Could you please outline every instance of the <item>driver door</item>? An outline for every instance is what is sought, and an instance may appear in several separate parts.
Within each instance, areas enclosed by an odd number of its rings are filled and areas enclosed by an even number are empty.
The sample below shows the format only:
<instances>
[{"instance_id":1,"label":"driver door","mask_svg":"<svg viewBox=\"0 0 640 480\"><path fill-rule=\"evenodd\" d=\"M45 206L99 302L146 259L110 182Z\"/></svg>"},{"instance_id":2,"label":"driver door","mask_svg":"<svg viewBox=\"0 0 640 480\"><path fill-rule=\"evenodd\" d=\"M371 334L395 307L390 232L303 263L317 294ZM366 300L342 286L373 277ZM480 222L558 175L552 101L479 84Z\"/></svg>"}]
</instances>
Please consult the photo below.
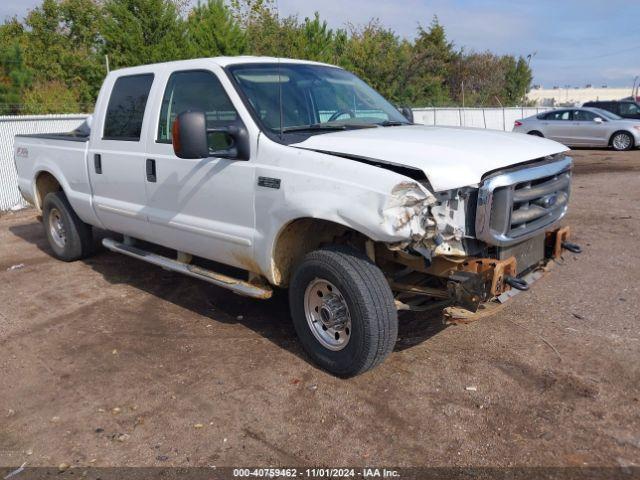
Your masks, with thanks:
<instances>
[{"instance_id":1,"label":"driver door","mask_svg":"<svg viewBox=\"0 0 640 480\"><path fill-rule=\"evenodd\" d=\"M253 162L212 156L204 159L185 159L175 156L172 144L172 126L178 114L190 110L205 111L208 129L241 124L240 118L216 75L207 69L173 72L167 80L161 100L155 134L149 138L147 149L146 189L148 218L157 243L178 250L237 267L250 270L254 237L254 193L255 171ZM227 134L213 133L208 135L210 151L219 151L229 146Z\"/></svg>"},{"instance_id":2,"label":"driver door","mask_svg":"<svg viewBox=\"0 0 640 480\"><path fill-rule=\"evenodd\" d=\"M585 110L573 110L573 124L575 128L572 133L573 138L572 143L576 145L608 145L608 129L605 119L592 112ZM600 122L596 121L596 118L600 118Z\"/></svg>"}]
</instances>

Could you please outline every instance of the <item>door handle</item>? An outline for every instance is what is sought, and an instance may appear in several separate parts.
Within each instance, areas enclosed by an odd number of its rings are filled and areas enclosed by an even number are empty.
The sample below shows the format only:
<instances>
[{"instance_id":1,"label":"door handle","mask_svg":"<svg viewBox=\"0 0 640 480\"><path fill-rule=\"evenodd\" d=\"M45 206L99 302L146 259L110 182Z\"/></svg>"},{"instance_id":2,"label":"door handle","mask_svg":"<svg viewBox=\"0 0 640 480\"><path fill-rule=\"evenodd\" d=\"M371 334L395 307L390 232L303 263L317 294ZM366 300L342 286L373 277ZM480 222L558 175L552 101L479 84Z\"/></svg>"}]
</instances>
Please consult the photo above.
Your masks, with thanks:
<instances>
[{"instance_id":1,"label":"door handle","mask_svg":"<svg viewBox=\"0 0 640 480\"><path fill-rule=\"evenodd\" d=\"M155 182L157 181L156 172L156 161L153 159L147 159L146 162L146 175L147 181L151 182Z\"/></svg>"},{"instance_id":2,"label":"door handle","mask_svg":"<svg viewBox=\"0 0 640 480\"><path fill-rule=\"evenodd\" d=\"M94 153L94 165L95 173L98 174L102 174L102 170L101 155L96 153L95 155Z\"/></svg>"}]
</instances>

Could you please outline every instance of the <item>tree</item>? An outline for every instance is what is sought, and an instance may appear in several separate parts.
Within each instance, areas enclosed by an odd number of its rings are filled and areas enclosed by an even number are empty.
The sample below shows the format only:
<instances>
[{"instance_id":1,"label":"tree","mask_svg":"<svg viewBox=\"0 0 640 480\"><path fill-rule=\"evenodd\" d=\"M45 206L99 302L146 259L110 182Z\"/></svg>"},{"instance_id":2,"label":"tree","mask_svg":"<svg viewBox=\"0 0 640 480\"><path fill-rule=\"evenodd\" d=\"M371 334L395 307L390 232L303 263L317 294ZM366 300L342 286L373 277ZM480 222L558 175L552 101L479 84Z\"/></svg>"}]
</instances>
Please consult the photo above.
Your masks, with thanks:
<instances>
[{"instance_id":1,"label":"tree","mask_svg":"<svg viewBox=\"0 0 640 480\"><path fill-rule=\"evenodd\" d=\"M23 103L28 92L31 111L39 98L45 103L44 109L55 108L38 92L39 88L64 100L58 107L66 111L65 105L77 105L80 110L89 111L96 98L106 71L103 56L108 55L111 66L115 68L195 57L248 54L307 59L336 64L354 72L395 103L414 106L461 104L470 105L504 104L513 105L521 103L532 79L531 70L523 57L499 56L489 52L477 53L457 49L447 37L445 29L435 16L427 29L419 26L415 40L402 39L376 19L364 25L333 29L317 13L302 20L296 16L280 17L274 0L205 0L187 11L189 0L41 0L41 4L28 13L22 21L14 17L0 25L0 101L17 105ZM63 87L71 91L72 95L62 92Z\"/></svg>"},{"instance_id":2,"label":"tree","mask_svg":"<svg viewBox=\"0 0 640 480\"><path fill-rule=\"evenodd\" d=\"M104 7L104 19L102 23L101 30L104 43L102 52L108 55L111 65L118 68L180 59L188 57L186 46L185 23L179 15L180 2L172 0L106 0Z\"/></svg>"},{"instance_id":3,"label":"tree","mask_svg":"<svg viewBox=\"0 0 640 480\"><path fill-rule=\"evenodd\" d=\"M37 114L72 113L76 113L82 110L77 95L74 90L70 89L62 82L58 80L52 80L52 81L37 83L31 88L24 92L24 113Z\"/></svg>"},{"instance_id":4,"label":"tree","mask_svg":"<svg viewBox=\"0 0 640 480\"><path fill-rule=\"evenodd\" d=\"M447 40L444 28L435 16L430 26L426 31L421 25L418 29L418 34L409 52L410 58L408 68L404 75L404 81L401 88L408 103L415 105L438 105L447 104L450 100L450 70L452 62L456 56L453 44Z\"/></svg>"},{"instance_id":5,"label":"tree","mask_svg":"<svg viewBox=\"0 0 640 480\"><path fill-rule=\"evenodd\" d=\"M187 20L186 27L187 42L190 56L195 58L200 57L209 57L221 55L239 55L247 53L247 41L246 34L234 16L232 11L220 0L209 0L204 4L199 4L191 10Z\"/></svg>"},{"instance_id":6,"label":"tree","mask_svg":"<svg viewBox=\"0 0 640 480\"><path fill-rule=\"evenodd\" d=\"M22 93L31 84L32 72L25 65L21 47L16 40L11 47L1 52L0 57L0 114L18 114L23 110L22 105Z\"/></svg>"},{"instance_id":7,"label":"tree","mask_svg":"<svg viewBox=\"0 0 640 480\"><path fill-rule=\"evenodd\" d=\"M350 25L349 37L343 54L339 60L340 65L359 76L390 100L398 102L403 100L400 86L403 82L401 73L407 71L409 45L405 42L401 42L392 30L384 28L376 19L360 29Z\"/></svg>"},{"instance_id":8,"label":"tree","mask_svg":"<svg viewBox=\"0 0 640 480\"><path fill-rule=\"evenodd\" d=\"M98 50L100 6L93 0L44 0L41 6L31 11L25 19L26 30L25 54L28 65L36 72L37 80L42 84L53 81L59 81L75 91L82 104L91 104L95 99L105 73Z\"/></svg>"},{"instance_id":9,"label":"tree","mask_svg":"<svg viewBox=\"0 0 640 480\"><path fill-rule=\"evenodd\" d=\"M513 56L504 57L505 67L505 98L507 103L511 105L516 105L524 101L526 94L530 87L533 78L531 70L526 60L521 55L516 61Z\"/></svg>"}]
</instances>

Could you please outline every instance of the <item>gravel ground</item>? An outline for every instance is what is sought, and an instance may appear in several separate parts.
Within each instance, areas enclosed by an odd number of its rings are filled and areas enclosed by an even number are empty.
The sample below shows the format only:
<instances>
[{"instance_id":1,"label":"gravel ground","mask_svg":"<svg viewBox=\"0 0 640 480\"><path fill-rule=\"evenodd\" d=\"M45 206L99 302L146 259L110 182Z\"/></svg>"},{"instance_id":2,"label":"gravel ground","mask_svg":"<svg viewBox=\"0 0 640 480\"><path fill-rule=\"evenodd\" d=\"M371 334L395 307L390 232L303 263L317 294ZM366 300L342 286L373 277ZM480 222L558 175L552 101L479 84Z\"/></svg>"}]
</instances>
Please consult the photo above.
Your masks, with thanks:
<instances>
[{"instance_id":1,"label":"gravel ground","mask_svg":"<svg viewBox=\"0 0 640 480\"><path fill-rule=\"evenodd\" d=\"M439 316L401 316L399 343L387 361L372 372L350 380L335 379L310 364L297 344L283 293L268 302L247 300L213 286L105 251L85 261L66 264L53 259L33 209L0 217L0 465L123 466L371 465L416 466L619 466L640 464L640 327L638 323L640 266L640 152L575 151L576 171L571 208L566 220L585 251L580 257L570 254L528 293L519 295L495 316L467 325L442 328Z\"/></svg>"}]
</instances>

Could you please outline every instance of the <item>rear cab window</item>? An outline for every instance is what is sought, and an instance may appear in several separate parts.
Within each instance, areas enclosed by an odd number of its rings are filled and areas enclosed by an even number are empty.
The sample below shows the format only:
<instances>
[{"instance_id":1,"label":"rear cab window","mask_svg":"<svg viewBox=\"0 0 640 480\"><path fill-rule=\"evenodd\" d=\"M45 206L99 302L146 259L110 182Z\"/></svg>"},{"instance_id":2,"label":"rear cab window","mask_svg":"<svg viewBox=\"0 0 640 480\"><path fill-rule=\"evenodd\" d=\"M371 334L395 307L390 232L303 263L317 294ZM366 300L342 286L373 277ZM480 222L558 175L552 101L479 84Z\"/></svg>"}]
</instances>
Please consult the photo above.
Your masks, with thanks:
<instances>
[{"instance_id":1,"label":"rear cab window","mask_svg":"<svg viewBox=\"0 0 640 480\"><path fill-rule=\"evenodd\" d=\"M112 89L105 117L103 132L103 140L113 140L139 142L145 110L154 76L151 72L137 75L123 76L116 80Z\"/></svg>"}]
</instances>

